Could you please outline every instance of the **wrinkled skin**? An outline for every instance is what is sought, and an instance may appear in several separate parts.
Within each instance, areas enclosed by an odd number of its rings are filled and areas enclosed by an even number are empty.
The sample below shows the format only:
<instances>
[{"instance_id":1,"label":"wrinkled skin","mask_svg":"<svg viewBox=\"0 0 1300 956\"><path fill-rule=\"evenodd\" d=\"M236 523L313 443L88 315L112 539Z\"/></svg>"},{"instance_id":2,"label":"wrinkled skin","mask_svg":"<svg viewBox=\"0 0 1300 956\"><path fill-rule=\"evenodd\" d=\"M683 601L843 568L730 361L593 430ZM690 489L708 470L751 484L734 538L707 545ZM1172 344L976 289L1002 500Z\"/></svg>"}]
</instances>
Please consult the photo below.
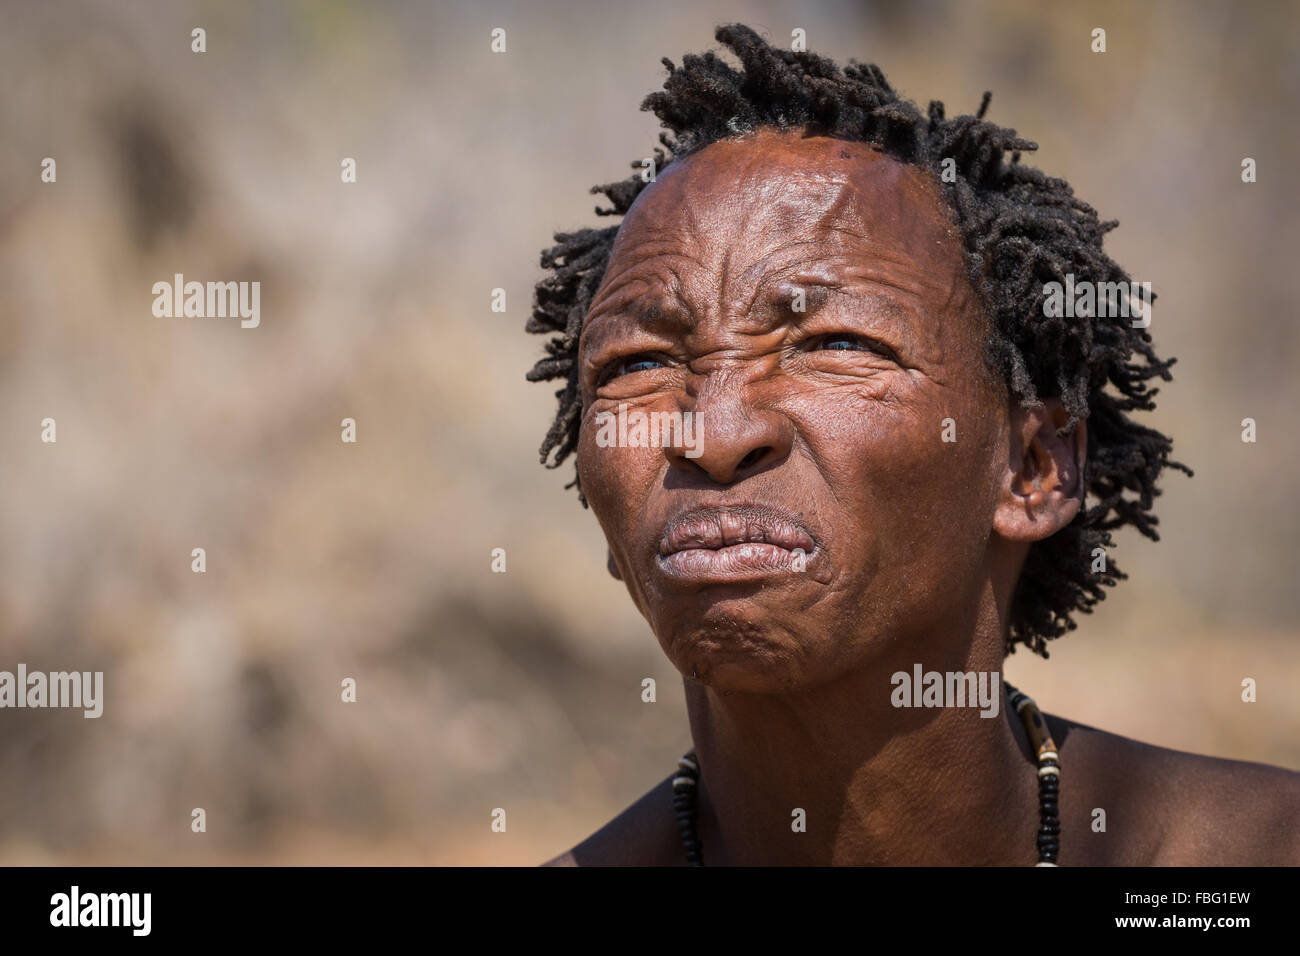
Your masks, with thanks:
<instances>
[{"instance_id":1,"label":"wrinkled skin","mask_svg":"<svg viewBox=\"0 0 1300 956\"><path fill-rule=\"evenodd\" d=\"M891 674L920 662L926 670L1000 672L1011 594L1029 546L1066 526L1079 513L1087 424L1063 436L1064 414L1056 400L1023 409L983 360L989 324L972 288L951 214L930 175L861 144L788 132L763 131L708 147L668 168L641 194L624 220L582 333L579 352L583 415L577 462L583 490L608 540L610 572L621 579L686 683L692 734L703 768L698 827L709 863L1033 863L1037 789L1024 732L1011 714L985 720L970 708L898 709L890 705ZM1155 841L1148 790L1135 791L1145 772L1191 776L1212 789L1230 773L1216 761L1161 750L1050 718L1062 752L1062 861L1150 862L1156 845L1174 862L1196 839ZM682 858L664 784L557 863L676 863ZM622 404L637 412L691 412L699 416L701 452L694 458L682 447L604 447L596 441L598 418ZM1116 836L1088 842L1091 807L1131 804ZM792 566L788 545L806 534L813 544L802 569ZM801 807L816 825L792 834L790 808ZM1245 832L1224 842L1224 853L1255 847ZM666 540L708 545L666 557ZM706 518L674 528L673 520L701 510ZM1294 810L1295 776L1261 767L1285 778Z\"/></svg>"},{"instance_id":2,"label":"wrinkled skin","mask_svg":"<svg viewBox=\"0 0 1300 956\"><path fill-rule=\"evenodd\" d=\"M585 412L578 464L585 493L607 534L615 565L676 667L713 687L756 692L811 687L880 654L885 646L933 629L970 606L997 556L989 539L1008 453L1008 400L980 361L987 328L966 275L959 243L924 174L859 144L763 134L748 142L718 144L697 161L670 168L629 214L584 330L580 351ZM656 568L657 541L667 519L685 507L751 502L782 506L800 515L819 544L804 573L714 587L665 580ZM595 448L591 424L600 411L614 411L620 401L642 411L691 410L701 418L703 455L691 460L681 449ZM651 353L636 370L597 384L602 369L642 356ZM657 328L639 322L635 309L658 308ZM955 421L957 441L941 441L944 419ZM1043 527L1053 531L1078 508L1074 497L1069 510ZM796 288L805 289L805 312L790 308Z\"/></svg>"}]
</instances>

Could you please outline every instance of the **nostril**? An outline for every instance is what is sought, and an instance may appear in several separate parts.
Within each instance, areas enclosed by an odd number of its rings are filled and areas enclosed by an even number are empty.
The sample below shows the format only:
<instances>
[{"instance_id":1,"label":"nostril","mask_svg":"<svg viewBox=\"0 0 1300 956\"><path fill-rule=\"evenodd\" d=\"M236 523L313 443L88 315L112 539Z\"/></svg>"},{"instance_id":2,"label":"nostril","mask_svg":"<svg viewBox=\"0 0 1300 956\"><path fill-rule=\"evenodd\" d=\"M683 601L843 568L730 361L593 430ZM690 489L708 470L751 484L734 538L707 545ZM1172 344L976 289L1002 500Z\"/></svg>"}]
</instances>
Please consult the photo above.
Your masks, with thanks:
<instances>
[{"instance_id":1,"label":"nostril","mask_svg":"<svg viewBox=\"0 0 1300 956\"><path fill-rule=\"evenodd\" d=\"M744 469L749 467L756 463L760 460L771 450L770 447L765 446L753 450L745 456L738 465L738 469Z\"/></svg>"}]
</instances>

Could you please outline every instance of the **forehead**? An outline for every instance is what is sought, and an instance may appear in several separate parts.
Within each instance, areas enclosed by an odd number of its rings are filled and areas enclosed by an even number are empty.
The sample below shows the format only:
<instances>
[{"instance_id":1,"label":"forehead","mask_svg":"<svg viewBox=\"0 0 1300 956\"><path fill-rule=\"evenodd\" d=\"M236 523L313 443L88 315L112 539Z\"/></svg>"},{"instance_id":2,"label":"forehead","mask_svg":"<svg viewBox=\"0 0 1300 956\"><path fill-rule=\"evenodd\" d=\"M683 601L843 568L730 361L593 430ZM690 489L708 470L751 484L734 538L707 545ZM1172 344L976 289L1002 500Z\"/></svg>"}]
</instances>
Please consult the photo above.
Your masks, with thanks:
<instances>
[{"instance_id":1,"label":"forehead","mask_svg":"<svg viewBox=\"0 0 1300 956\"><path fill-rule=\"evenodd\" d=\"M721 141L669 166L635 201L617 235L604 280L592 303L593 314L629 296L648 299L712 297L724 286L744 299L775 272L824 274L827 281L847 277L860 282L900 287L899 291L922 300L938 295L948 300L964 275L961 245L948 208L929 174L862 143L765 129L740 139Z\"/></svg>"}]
</instances>

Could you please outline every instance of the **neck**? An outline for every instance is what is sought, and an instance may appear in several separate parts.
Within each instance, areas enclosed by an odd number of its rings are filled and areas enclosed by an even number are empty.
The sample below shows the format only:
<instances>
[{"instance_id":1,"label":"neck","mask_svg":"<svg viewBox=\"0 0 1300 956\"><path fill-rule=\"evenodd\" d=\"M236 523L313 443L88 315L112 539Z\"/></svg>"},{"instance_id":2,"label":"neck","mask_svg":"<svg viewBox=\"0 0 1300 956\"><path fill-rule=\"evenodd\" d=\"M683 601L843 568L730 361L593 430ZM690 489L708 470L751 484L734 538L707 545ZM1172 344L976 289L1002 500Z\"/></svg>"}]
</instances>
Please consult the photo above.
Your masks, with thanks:
<instances>
[{"instance_id":1,"label":"neck","mask_svg":"<svg viewBox=\"0 0 1300 956\"><path fill-rule=\"evenodd\" d=\"M687 680L686 693L692 734L701 769L696 823L706 865L1031 865L1036 861L1037 779L1023 728L1008 706L1001 681L1002 645L1000 625L991 620L988 627L972 626L968 639L955 649L951 634L914 635L890 644L904 648L816 688L776 694L725 693ZM917 662L926 671L997 674L997 716L981 717L981 706L895 707L901 692L890 678L901 671L911 680ZM795 809L804 810L802 833L795 826Z\"/></svg>"}]
</instances>

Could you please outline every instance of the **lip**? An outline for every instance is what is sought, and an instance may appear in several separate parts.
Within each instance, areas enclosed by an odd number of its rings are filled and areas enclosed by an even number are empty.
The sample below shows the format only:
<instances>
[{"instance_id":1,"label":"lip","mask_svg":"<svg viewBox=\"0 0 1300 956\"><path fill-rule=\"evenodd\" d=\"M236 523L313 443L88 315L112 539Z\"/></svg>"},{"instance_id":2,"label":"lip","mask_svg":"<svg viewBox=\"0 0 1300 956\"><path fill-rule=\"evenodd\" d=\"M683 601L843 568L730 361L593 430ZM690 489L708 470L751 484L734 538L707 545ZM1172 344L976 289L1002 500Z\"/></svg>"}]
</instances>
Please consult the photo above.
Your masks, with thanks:
<instances>
[{"instance_id":1,"label":"lip","mask_svg":"<svg viewBox=\"0 0 1300 956\"><path fill-rule=\"evenodd\" d=\"M659 542L658 567L667 577L690 582L722 581L737 582L784 574L801 573L817 549L816 540L804 522L786 510L766 505L747 504L689 509L672 518L665 527Z\"/></svg>"}]
</instances>

